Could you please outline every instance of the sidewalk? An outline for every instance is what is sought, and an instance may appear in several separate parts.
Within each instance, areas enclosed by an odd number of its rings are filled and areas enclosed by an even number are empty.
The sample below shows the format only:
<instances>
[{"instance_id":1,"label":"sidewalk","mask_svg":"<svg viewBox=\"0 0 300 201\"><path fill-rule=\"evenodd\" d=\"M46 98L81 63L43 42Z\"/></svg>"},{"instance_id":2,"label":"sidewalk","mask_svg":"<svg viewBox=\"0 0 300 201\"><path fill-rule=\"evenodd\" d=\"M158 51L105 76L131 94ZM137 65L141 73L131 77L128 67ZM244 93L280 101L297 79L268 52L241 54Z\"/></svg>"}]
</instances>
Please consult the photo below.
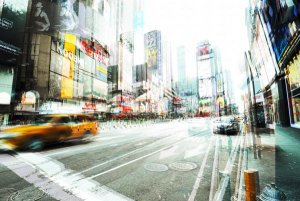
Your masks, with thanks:
<instances>
[{"instance_id":1,"label":"sidewalk","mask_svg":"<svg viewBox=\"0 0 300 201\"><path fill-rule=\"evenodd\" d=\"M281 188L290 200L300 200L300 193L299 189L300 185L300 129L290 128L276 127L275 131L276 135L276 170L275 168L276 174L276 185Z\"/></svg>"},{"instance_id":2,"label":"sidewalk","mask_svg":"<svg viewBox=\"0 0 300 201\"><path fill-rule=\"evenodd\" d=\"M300 192L298 189L300 185L300 130L288 127L288 128L280 127L276 126L275 131L267 129L257 129L255 134L249 133L245 136L248 144L248 148L247 169L257 169L259 173L260 194L267 184L275 183L278 188L286 194L287 200L292 201L300 200Z\"/></svg>"}]
</instances>

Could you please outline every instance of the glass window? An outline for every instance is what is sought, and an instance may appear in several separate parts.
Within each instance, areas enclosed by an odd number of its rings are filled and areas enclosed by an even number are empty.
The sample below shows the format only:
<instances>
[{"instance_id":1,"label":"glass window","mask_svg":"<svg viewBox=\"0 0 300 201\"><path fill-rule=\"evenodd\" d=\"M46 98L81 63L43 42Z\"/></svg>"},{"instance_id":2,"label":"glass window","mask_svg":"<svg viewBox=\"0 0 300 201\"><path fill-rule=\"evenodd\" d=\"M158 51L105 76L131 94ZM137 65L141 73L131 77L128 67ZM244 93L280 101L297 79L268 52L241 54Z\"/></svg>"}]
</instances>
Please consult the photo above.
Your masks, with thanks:
<instances>
[{"instance_id":1,"label":"glass window","mask_svg":"<svg viewBox=\"0 0 300 201\"><path fill-rule=\"evenodd\" d=\"M296 96L291 98L292 114L292 123L296 124L300 124L300 94Z\"/></svg>"}]
</instances>

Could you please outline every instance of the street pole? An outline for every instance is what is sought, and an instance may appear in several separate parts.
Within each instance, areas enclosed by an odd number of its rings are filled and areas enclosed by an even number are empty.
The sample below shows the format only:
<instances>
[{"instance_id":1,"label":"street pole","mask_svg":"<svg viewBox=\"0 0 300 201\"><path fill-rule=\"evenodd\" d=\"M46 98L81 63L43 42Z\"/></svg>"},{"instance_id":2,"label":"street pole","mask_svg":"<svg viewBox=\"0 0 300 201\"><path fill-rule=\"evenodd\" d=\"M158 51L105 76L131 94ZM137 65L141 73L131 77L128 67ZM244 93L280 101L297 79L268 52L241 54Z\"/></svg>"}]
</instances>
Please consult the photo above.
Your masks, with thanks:
<instances>
[{"instance_id":1,"label":"street pole","mask_svg":"<svg viewBox=\"0 0 300 201\"><path fill-rule=\"evenodd\" d=\"M253 130L255 134L256 132L256 125L257 121L256 108L256 102L255 91L255 87L254 83L253 74L251 69L250 67L250 72L252 84L253 96L254 96L253 99L253 106L254 104L253 112L253 116L254 116L253 120L254 122L252 124L252 132Z\"/></svg>"},{"instance_id":2,"label":"street pole","mask_svg":"<svg viewBox=\"0 0 300 201\"><path fill-rule=\"evenodd\" d=\"M218 103L219 107L219 116L221 122L221 113L220 106L220 102Z\"/></svg>"}]
</instances>

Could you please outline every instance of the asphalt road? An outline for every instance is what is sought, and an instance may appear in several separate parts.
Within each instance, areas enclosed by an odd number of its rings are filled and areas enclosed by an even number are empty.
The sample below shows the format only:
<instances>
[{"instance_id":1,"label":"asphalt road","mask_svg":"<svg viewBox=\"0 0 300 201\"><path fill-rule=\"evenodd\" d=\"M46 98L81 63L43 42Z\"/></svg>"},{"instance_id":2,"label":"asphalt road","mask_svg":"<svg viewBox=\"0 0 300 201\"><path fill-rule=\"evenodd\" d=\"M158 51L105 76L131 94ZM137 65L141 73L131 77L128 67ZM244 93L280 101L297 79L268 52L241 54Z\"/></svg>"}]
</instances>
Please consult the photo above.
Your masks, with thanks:
<instances>
[{"instance_id":1,"label":"asphalt road","mask_svg":"<svg viewBox=\"0 0 300 201\"><path fill-rule=\"evenodd\" d=\"M211 119L186 119L188 120L175 121L102 131L92 142L84 142L74 141L48 147L44 150L38 153L23 152L19 153L0 153L0 200L117 200L164 200L177 201L186 200L190 201L197 200L205 201L218 200L230 200L232 196L236 196L240 188L239 171L243 165L242 159L244 138L240 134L231 136L213 134L211 128Z\"/></svg>"}]
</instances>

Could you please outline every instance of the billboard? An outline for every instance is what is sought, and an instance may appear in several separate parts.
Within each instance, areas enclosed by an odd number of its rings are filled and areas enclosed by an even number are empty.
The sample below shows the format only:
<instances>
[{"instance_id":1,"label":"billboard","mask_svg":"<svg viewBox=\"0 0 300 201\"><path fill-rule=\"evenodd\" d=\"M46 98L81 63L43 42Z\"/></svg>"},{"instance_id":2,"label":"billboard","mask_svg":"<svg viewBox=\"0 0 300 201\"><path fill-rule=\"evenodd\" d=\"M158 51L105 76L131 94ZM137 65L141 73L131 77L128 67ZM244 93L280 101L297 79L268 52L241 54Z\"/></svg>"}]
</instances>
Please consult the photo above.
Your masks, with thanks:
<instances>
[{"instance_id":1,"label":"billboard","mask_svg":"<svg viewBox=\"0 0 300 201\"><path fill-rule=\"evenodd\" d=\"M73 89L74 69L74 64L75 64L74 60L70 60L66 59L64 61L63 59L62 74L63 76L61 80L61 98L73 98ZM65 41L64 45L64 49L68 52L73 55L75 55L76 47L76 36L72 34L65 34L64 41Z\"/></svg>"},{"instance_id":2,"label":"billboard","mask_svg":"<svg viewBox=\"0 0 300 201\"><path fill-rule=\"evenodd\" d=\"M16 64L18 55L20 55L22 51L22 46L24 37L24 27L25 29L27 11L28 1L12 0L3 0L0 5L3 3L1 16L0 21L0 62L3 63Z\"/></svg>"},{"instance_id":3,"label":"billboard","mask_svg":"<svg viewBox=\"0 0 300 201\"><path fill-rule=\"evenodd\" d=\"M220 93L224 91L224 85L223 81L224 83L223 77L224 76L220 74L218 75L217 76L217 82L216 80L217 84L217 93Z\"/></svg>"},{"instance_id":4,"label":"billboard","mask_svg":"<svg viewBox=\"0 0 300 201\"><path fill-rule=\"evenodd\" d=\"M212 80L210 79L201 79L203 80L199 80L199 96L200 98L211 97L213 96L212 91Z\"/></svg>"},{"instance_id":5,"label":"billboard","mask_svg":"<svg viewBox=\"0 0 300 201\"><path fill-rule=\"evenodd\" d=\"M85 54L92 58L93 58L97 61L107 66L109 63L109 55L106 49L101 45L95 41L92 41L87 39L81 38L80 41L80 50Z\"/></svg>"},{"instance_id":6,"label":"billboard","mask_svg":"<svg viewBox=\"0 0 300 201\"><path fill-rule=\"evenodd\" d=\"M161 55L161 33L158 31L153 31L146 33L144 38L145 50L145 57L147 65L147 67L154 70L158 70L160 73L161 75L161 64L162 60Z\"/></svg>"},{"instance_id":7,"label":"billboard","mask_svg":"<svg viewBox=\"0 0 300 201\"><path fill-rule=\"evenodd\" d=\"M205 42L199 44L196 49L197 53L197 59L198 61L201 60L209 59L210 57L210 53L211 55L212 51L211 47L209 43L205 41Z\"/></svg>"},{"instance_id":8,"label":"billboard","mask_svg":"<svg viewBox=\"0 0 300 201\"><path fill-rule=\"evenodd\" d=\"M48 0L32 0L31 17L30 21L34 31L39 32L44 32L53 33L57 31L66 32L70 32L75 34L79 34L83 36L91 36L92 26L88 26L88 22L92 21L90 20L86 22L86 14L91 5L90 5L82 0L58 0L54 1Z\"/></svg>"},{"instance_id":9,"label":"billboard","mask_svg":"<svg viewBox=\"0 0 300 201\"><path fill-rule=\"evenodd\" d=\"M14 73L13 69L11 68L0 66L0 105L9 105L11 101L12 90L12 86Z\"/></svg>"},{"instance_id":10,"label":"billboard","mask_svg":"<svg viewBox=\"0 0 300 201\"><path fill-rule=\"evenodd\" d=\"M96 74L95 73L96 77L96 78L106 83L107 83L107 72L108 74L107 70L108 71L106 66L98 62L96 64L96 70L95 68Z\"/></svg>"},{"instance_id":11,"label":"billboard","mask_svg":"<svg viewBox=\"0 0 300 201\"><path fill-rule=\"evenodd\" d=\"M32 0L32 5L31 9L30 22L33 32L42 32L52 34L58 31L72 33L83 37L88 38L92 36L98 40L107 42L107 38L104 37L108 35L108 23L104 24L104 20L108 22L108 18L110 14L110 8L109 4L107 0L95 0L91 1L81 0Z\"/></svg>"},{"instance_id":12,"label":"billboard","mask_svg":"<svg viewBox=\"0 0 300 201\"><path fill-rule=\"evenodd\" d=\"M198 61L198 66L197 64L198 70L198 77L199 79L208 78L212 76L211 69L211 63L210 59L205 59L207 60Z\"/></svg>"}]
</instances>

